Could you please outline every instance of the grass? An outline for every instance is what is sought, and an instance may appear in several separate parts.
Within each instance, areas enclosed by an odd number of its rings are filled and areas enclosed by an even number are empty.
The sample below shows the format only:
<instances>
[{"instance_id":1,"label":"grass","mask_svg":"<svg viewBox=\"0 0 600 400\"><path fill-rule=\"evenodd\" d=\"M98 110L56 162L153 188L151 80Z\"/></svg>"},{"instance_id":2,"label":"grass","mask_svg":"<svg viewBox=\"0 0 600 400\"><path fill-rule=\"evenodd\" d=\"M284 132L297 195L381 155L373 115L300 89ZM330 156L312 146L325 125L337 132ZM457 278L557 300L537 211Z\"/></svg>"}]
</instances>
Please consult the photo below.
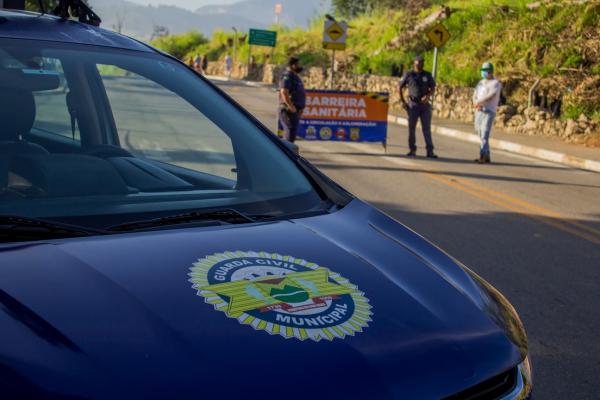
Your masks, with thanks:
<instances>
[{"instance_id":1,"label":"grass","mask_svg":"<svg viewBox=\"0 0 600 400\"><path fill-rule=\"evenodd\" d=\"M410 15L404 10L382 10L350 20L350 25L347 51L336 53L356 73L372 72L381 75L390 75L393 64L409 66L414 55L423 54L426 59L426 68L431 69L433 48L422 32L412 36L408 34L418 22L443 6L451 7L452 13L443 23L451 33L451 39L440 51L438 80L442 83L463 86L472 86L479 80L479 66L485 61L493 62L501 76L513 74L535 78L567 75L570 70L585 69L591 74L600 74L599 60L589 58L591 52L583 52L585 36L591 33L597 36L600 23L600 2L568 3L558 0L530 10L527 6L533 0L430 0L431 6L419 11L418 15ZM308 30L292 29L275 26L270 29L278 30L278 46L273 50L269 48L253 47L252 52L256 63L269 61L283 64L290 54L298 55L306 65L329 66L331 52L323 50L321 45L323 17L314 18ZM210 60L217 60L234 51L228 46L227 39L233 37L233 32L215 32L211 39L197 38L198 43L193 43L193 37L182 35L157 40L154 44L177 56L190 57L194 54L208 54ZM246 60L250 50L246 42L237 47L238 60ZM572 105L571 114L578 113L580 105L565 103L565 109ZM596 106L583 110L590 115L597 115Z\"/></svg>"},{"instance_id":2,"label":"grass","mask_svg":"<svg viewBox=\"0 0 600 400\"><path fill-rule=\"evenodd\" d=\"M389 75L393 64L410 65L412 57L417 54L425 54L429 69L432 63L432 47L422 34L417 35L398 48L392 48L388 45L396 38L413 29L415 22L430 14L442 5L447 5L454 11L444 23L452 35L451 41L440 50L440 81L458 85L472 85L477 78L479 65L485 61L492 61L501 69L512 69L516 66L527 69L541 76L550 76L558 66L565 68L577 68L586 62L574 42L566 48L556 42L556 37L566 30L574 30L592 26L598 21L600 7L596 5L563 6L551 4L532 11L525 6L532 1L520 0L433 0L430 8L423 9L417 18L408 15L403 11L382 10L350 21L348 49L338 55L350 62L355 73L364 73L370 70L376 74ZM298 54L305 64L325 66L330 63L330 53L321 49L323 18L315 18L307 30L271 27L278 31L278 45L273 54L274 62L283 63L290 54ZM172 36L156 40L153 44L178 57L190 57L197 53L208 54L210 60L217 60L234 51L227 44L227 38L233 38L233 32L217 31L209 42L203 38L197 38L201 43L192 46L193 38L188 34ZM272 48L253 47L252 52L256 62L262 62L271 57ZM237 46L238 59L247 60L250 46L244 43Z\"/></svg>"}]
</instances>

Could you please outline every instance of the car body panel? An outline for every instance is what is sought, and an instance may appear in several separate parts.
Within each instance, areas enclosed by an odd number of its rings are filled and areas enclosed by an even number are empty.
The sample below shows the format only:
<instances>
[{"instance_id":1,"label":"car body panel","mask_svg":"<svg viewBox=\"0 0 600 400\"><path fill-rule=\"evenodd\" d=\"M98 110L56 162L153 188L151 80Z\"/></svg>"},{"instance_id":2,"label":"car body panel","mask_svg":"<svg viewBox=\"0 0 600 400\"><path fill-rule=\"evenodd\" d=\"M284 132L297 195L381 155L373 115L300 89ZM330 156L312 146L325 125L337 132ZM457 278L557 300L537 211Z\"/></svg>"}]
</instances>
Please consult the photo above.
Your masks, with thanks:
<instances>
[{"instance_id":1,"label":"car body panel","mask_svg":"<svg viewBox=\"0 0 600 400\"><path fill-rule=\"evenodd\" d=\"M261 398L267 396L291 398L370 398L437 399L462 391L517 366L526 357L527 345L522 326L510 304L486 282L411 230L360 200L353 200L340 210L322 216L241 225L170 229L92 237L0 245L0 323L3 339L0 343L0 387L4 398L68 399L217 397L222 398ZM190 270L200 258L229 251L260 251L296 257L317 264L346 278L367 297L372 314L363 330L338 339L317 341L283 337L239 322L207 303L190 282ZM21 12L0 11L0 37L74 43L154 53L151 47L115 33L54 17ZM323 186L320 190L331 198L338 188L310 165L307 173ZM280 144L280 148L301 165L306 162Z\"/></svg>"},{"instance_id":2,"label":"car body panel","mask_svg":"<svg viewBox=\"0 0 600 400\"><path fill-rule=\"evenodd\" d=\"M304 394L331 389L330 396L366 397L440 398L484 380L519 363L522 356L500 326L479 309L476 303L418 258L373 229L384 216L356 199L344 209L326 216L241 226L173 230L83 239L73 239L41 244L2 246L0 276L4 298L8 296L53 328L45 330L27 323L33 319L13 310L1 316L4 340L0 344L0 359L22 367L17 374L50 391L92 398L126 393L147 398L163 397L176 386L182 396L199 390L206 395L238 396L251 391L282 393L301 384ZM362 290L373 308L372 320L364 331L345 338L318 342L282 337L253 329L217 311L196 294L187 278L191 265L198 259L221 251L252 250L292 255L316 263L343 275ZM332 234L320 225L344 234ZM436 385L424 385L424 376ZM347 241L345 250L340 241Z\"/></svg>"},{"instance_id":3,"label":"car body panel","mask_svg":"<svg viewBox=\"0 0 600 400\"><path fill-rule=\"evenodd\" d=\"M130 38L104 29L49 15L42 15L35 13L12 11L0 9L0 37L6 38L40 40L67 43L90 45L147 52L155 52L149 46Z\"/></svg>"}]
</instances>

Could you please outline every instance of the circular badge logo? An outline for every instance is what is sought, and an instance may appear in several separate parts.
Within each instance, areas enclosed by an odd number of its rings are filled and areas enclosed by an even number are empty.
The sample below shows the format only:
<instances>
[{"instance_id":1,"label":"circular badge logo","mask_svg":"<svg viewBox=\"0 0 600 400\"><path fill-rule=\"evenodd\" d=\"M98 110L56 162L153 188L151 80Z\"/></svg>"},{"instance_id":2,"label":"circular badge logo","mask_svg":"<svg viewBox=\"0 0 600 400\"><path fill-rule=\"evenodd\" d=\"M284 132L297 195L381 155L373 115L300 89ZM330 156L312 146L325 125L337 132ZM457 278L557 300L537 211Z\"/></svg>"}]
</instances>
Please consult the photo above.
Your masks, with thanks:
<instances>
[{"instance_id":1,"label":"circular badge logo","mask_svg":"<svg viewBox=\"0 0 600 400\"><path fill-rule=\"evenodd\" d=\"M332 132L331 128L327 127L322 127L319 132L320 138L323 140L330 140L332 137Z\"/></svg>"},{"instance_id":2,"label":"circular badge logo","mask_svg":"<svg viewBox=\"0 0 600 400\"><path fill-rule=\"evenodd\" d=\"M339 140L345 140L346 138L346 130L342 127L341 127L337 129L336 134L336 138Z\"/></svg>"},{"instance_id":3,"label":"circular badge logo","mask_svg":"<svg viewBox=\"0 0 600 400\"><path fill-rule=\"evenodd\" d=\"M312 140L316 139L317 133L317 131L315 127L313 126L308 126L306 130L306 139L308 139Z\"/></svg>"},{"instance_id":4,"label":"circular badge logo","mask_svg":"<svg viewBox=\"0 0 600 400\"><path fill-rule=\"evenodd\" d=\"M284 337L318 341L322 339L330 340L352 336L366 328L371 320L372 310L368 300L358 288L340 275L316 264L302 259L265 252L246 252L236 251L214 254L198 260L191 269L190 280L198 295L204 298L206 303L213 305L215 310L225 313L228 317L237 319L241 324L250 325L256 330L263 330L273 335L280 335Z\"/></svg>"}]
</instances>

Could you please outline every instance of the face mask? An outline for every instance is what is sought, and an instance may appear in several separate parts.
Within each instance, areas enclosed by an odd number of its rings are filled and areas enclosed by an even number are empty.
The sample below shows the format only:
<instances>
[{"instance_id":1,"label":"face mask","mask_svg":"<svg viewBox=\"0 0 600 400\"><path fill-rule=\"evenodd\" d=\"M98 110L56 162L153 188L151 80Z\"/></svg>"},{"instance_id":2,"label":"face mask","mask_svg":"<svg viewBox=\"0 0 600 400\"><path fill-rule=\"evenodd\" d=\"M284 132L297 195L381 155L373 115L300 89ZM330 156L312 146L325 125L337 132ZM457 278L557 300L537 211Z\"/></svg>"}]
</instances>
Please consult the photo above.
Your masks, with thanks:
<instances>
[{"instance_id":1,"label":"face mask","mask_svg":"<svg viewBox=\"0 0 600 400\"><path fill-rule=\"evenodd\" d=\"M487 79L490 75L490 72L488 71L483 70L482 72L481 70L481 76L483 79Z\"/></svg>"},{"instance_id":2,"label":"face mask","mask_svg":"<svg viewBox=\"0 0 600 400\"><path fill-rule=\"evenodd\" d=\"M298 73L298 74L302 72L304 69L303 67L297 66L298 67L294 67L294 72Z\"/></svg>"}]
</instances>

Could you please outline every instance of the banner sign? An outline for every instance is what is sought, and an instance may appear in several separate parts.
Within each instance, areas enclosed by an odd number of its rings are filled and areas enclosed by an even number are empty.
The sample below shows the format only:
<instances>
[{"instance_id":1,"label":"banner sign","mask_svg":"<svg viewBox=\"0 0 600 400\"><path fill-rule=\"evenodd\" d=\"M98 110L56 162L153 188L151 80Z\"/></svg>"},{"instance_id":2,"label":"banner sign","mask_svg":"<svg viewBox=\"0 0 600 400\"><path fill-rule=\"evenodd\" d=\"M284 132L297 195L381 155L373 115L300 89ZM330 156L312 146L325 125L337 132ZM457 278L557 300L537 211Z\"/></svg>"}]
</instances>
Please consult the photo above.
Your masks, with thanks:
<instances>
[{"instance_id":1,"label":"banner sign","mask_svg":"<svg viewBox=\"0 0 600 400\"><path fill-rule=\"evenodd\" d=\"M306 90L307 101L300 122L298 137L310 140L367 142L381 142L386 144L387 132L389 97L389 93L337 91L312 90ZM283 134L281 122L279 124L279 136Z\"/></svg>"}]
</instances>

